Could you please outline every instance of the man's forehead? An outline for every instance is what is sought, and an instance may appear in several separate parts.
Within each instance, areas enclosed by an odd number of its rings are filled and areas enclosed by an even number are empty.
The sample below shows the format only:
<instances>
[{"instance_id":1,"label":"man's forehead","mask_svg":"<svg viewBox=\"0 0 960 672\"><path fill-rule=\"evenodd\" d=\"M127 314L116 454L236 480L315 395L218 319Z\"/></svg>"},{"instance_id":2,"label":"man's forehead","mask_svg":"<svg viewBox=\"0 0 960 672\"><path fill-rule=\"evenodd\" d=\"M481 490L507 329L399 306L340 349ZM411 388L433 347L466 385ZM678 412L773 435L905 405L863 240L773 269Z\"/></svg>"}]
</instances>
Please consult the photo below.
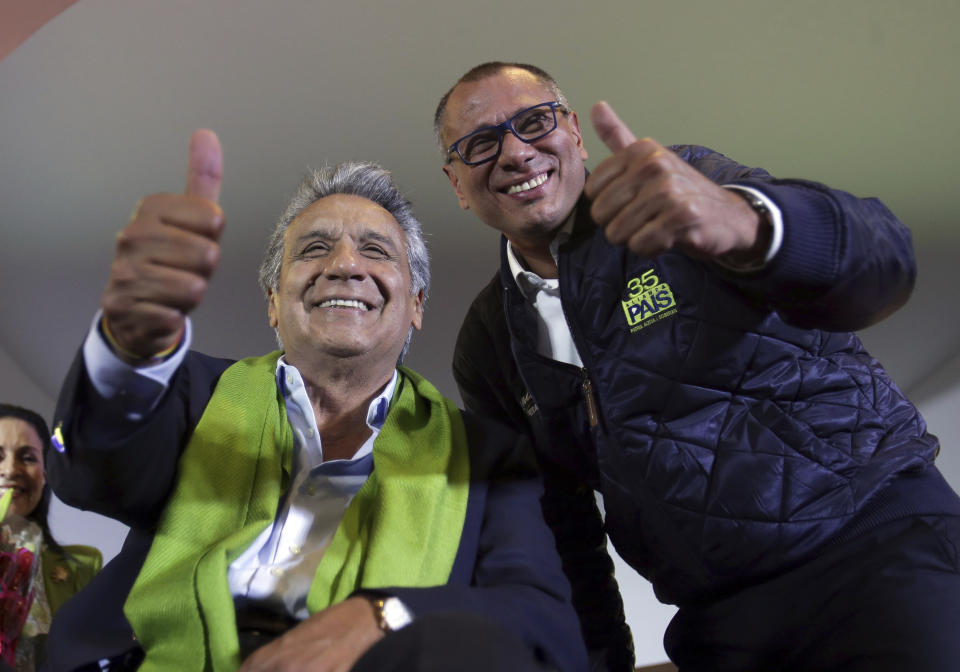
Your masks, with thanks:
<instances>
[{"instance_id":1,"label":"man's forehead","mask_svg":"<svg viewBox=\"0 0 960 672\"><path fill-rule=\"evenodd\" d=\"M391 223L395 226L399 227L393 215L380 205L365 197L352 194L335 193L318 199L300 211L290 224L312 221L324 221L339 222L343 224L357 224L367 221L372 222Z\"/></svg>"},{"instance_id":2,"label":"man's forehead","mask_svg":"<svg viewBox=\"0 0 960 672\"><path fill-rule=\"evenodd\" d=\"M510 116L526 107L551 100L553 95L548 86L526 71L509 70L500 72L480 80L461 83L452 96L454 110L456 118L448 114L448 119L455 123L467 123L476 122L482 125L493 122L495 116Z\"/></svg>"},{"instance_id":3,"label":"man's forehead","mask_svg":"<svg viewBox=\"0 0 960 672\"><path fill-rule=\"evenodd\" d=\"M404 237L402 228L391 213L378 204L364 197L348 194L334 194L318 199L302 210L293 220L287 230L285 237L289 240L322 232L325 237L338 238L346 234L358 239L374 237L402 242Z\"/></svg>"}]
</instances>

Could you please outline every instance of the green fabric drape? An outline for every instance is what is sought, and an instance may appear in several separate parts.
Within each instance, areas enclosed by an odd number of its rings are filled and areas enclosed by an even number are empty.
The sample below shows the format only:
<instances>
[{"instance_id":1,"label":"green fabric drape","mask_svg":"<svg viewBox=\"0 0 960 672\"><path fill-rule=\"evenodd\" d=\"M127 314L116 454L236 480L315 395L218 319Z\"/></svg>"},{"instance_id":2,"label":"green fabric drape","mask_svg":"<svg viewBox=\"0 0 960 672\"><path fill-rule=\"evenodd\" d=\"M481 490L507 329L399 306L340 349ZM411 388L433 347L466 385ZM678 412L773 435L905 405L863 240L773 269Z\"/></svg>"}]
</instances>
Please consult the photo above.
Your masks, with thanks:
<instances>
[{"instance_id":1,"label":"green fabric drape","mask_svg":"<svg viewBox=\"0 0 960 672\"><path fill-rule=\"evenodd\" d=\"M279 500L288 484L294 440L274 375L280 351L235 363L224 372L180 460L177 482L159 523L151 549L123 609L147 655L141 670L234 670L240 665L233 601L227 581L227 567L274 520ZM403 368L386 421L374 444L374 471L351 502L317 570L306 604L312 614L340 601L359 588L444 585L448 578L460 541L469 489L469 454L463 422L455 405L418 374Z\"/></svg>"}]
</instances>

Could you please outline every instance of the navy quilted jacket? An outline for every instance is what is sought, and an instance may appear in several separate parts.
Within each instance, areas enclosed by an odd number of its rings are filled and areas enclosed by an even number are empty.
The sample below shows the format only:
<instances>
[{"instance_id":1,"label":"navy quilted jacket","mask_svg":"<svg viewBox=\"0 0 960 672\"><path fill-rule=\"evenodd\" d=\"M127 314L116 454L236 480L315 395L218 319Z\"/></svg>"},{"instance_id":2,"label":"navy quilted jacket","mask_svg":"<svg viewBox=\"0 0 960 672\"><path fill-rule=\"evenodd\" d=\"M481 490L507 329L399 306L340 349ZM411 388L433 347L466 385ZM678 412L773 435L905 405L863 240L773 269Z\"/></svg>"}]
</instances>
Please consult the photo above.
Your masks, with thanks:
<instances>
[{"instance_id":1,"label":"navy quilted jacket","mask_svg":"<svg viewBox=\"0 0 960 672\"><path fill-rule=\"evenodd\" d=\"M851 332L874 323L905 303L913 287L915 268L909 231L876 199L862 199L806 181L774 179L763 170L746 168L704 147L680 146L672 149L718 184L744 184L761 190L780 207L784 220L784 241L776 258L761 272L739 276L676 252L643 259L609 243L588 218L588 204L581 200L573 237L560 248L559 267L563 309L585 368L558 363L535 353L536 330L507 264L503 240L501 272L476 298L460 330L453 369L466 408L504 418L533 436L547 480L544 513L555 532L590 648L628 637L618 604L592 491L602 493L608 535L621 556L652 583L660 600L678 605L703 600L782 571L846 532L898 472L923 472L933 461L938 446L920 415ZM886 509L915 509L918 502L888 502Z\"/></svg>"}]
</instances>

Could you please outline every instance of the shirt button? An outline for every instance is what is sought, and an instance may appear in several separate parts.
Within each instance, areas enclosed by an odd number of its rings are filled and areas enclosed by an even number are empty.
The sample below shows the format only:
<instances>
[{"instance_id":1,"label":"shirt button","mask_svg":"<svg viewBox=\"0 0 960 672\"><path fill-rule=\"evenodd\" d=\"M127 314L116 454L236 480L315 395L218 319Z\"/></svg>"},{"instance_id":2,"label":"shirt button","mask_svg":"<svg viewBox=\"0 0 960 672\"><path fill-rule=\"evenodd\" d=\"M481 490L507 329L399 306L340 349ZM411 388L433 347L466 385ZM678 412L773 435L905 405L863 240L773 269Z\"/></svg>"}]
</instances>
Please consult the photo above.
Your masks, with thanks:
<instances>
[{"instance_id":1,"label":"shirt button","mask_svg":"<svg viewBox=\"0 0 960 672\"><path fill-rule=\"evenodd\" d=\"M311 484L305 487L304 490L306 494L311 496L315 495L317 491L315 486Z\"/></svg>"},{"instance_id":2,"label":"shirt button","mask_svg":"<svg viewBox=\"0 0 960 672\"><path fill-rule=\"evenodd\" d=\"M296 385L296 379L293 375L288 375L286 380L289 387L295 387Z\"/></svg>"},{"instance_id":3,"label":"shirt button","mask_svg":"<svg viewBox=\"0 0 960 672\"><path fill-rule=\"evenodd\" d=\"M295 555L299 555L302 551L302 547L296 544L291 544L289 547L290 552Z\"/></svg>"},{"instance_id":4,"label":"shirt button","mask_svg":"<svg viewBox=\"0 0 960 672\"><path fill-rule=\"evenodd\" d=\"M284 572L284 570L280 567L273 567L270 571L273 576L279 578L283 576Z\"/></svg>"},{"instance_id":5,"label":"shirt button","mask_svg":"<svg viewBox=\"0 0 960 672\"><path fill-rule=\"evenodd\" d=\"M306 432L306 436L309 438L313 438L315 434L315 430L312 428L308 428Z\"/></svg>"}]
</instances>

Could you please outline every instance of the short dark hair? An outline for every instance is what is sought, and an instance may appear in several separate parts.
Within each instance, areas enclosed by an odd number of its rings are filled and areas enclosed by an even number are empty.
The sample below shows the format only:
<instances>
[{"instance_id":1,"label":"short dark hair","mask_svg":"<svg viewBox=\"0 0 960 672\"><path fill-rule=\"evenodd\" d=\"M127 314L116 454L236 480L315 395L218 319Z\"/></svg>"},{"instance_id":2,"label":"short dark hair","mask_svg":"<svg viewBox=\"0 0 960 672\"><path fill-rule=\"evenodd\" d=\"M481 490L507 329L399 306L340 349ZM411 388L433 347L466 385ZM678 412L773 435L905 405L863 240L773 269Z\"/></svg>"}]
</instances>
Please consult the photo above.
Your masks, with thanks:
<instances>
[{"instance_id":1,"label":"short dark hair","mask_svg":"<svg viewBox=\"0 0 960 672\"><path fill-rule=\"evenodd\" d=\"M454 85L442 96L435 111L434 120L434 130L437 143L443 157L447 157L447 149L442 136L444 117L449 97L460 84L478 81L497 74L503 70L512 68L523 70L530 73L541 83L547 87L562 106L570 108L565 95L554 78L544 70L534 65L515 62L491 61L473 67L458 79Z\"/></svg>"}]
</instances>

